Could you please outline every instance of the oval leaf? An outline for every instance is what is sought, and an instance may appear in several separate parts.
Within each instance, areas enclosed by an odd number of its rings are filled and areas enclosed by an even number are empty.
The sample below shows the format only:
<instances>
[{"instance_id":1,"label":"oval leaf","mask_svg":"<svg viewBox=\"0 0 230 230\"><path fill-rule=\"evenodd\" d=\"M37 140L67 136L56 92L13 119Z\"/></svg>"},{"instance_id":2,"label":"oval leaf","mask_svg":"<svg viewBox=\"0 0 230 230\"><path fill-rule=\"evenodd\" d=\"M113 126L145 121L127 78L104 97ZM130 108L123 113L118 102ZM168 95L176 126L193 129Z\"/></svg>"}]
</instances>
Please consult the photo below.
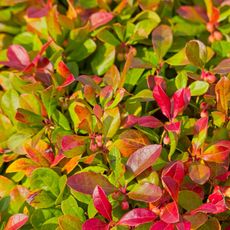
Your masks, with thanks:
<instances>
[{"instance_id":1,"label":"oval leaf","mask_svg":"<svg viewBox=\"0 0 230 230\"><path fill-rule=\"evenodd\" d=\"M142 224L147 223L152 221L157 217L156 214L149 210L144 208L137 208L130 211L123 216L117 224L117 225L121 225L134 226L134 227L139 225Z\"/></svg>"},{"instance_id":2,"label":"oval leaf","mask_svg":"<svg viewBox=\"0 0 230 230\"><path fill-rule=\"evenodd\" d=\"M115 191L116 189L108 180L108 179L100 174L92 172L83 172L74 175L68 178L67 183L71 188L79 192L81 192L87 194L93 194L93 192L96 186L99 185L104 190L106 194L109 194Z\"/></svg>"},{"instance_id":3,"label":"oval leaf","mask_svg":"<svg viewBox=\"0 0 230 230\"><path fill-rule=\"evenodd\" d=\"M15 230L19 229L28 221L29 217L27 215L23 214L14 214L14 215L10 217L4 229L5 230Z\"/></svg>"},{"instance_id":4,"label":"oval leaf","mask_svg":"<svg viewBox=\"0 0 230 230\"><path fill-rule=\"evenodd\" d=\"M210 169L209 167L205 165L200 163L195 163L194 161L194 163L190 165L189 170L189 176L192 180L193 181L196 183L200 184L201 185L205 183L209 179L210 175Z\"/></svg>"},{"instance_id":5,"label":"oval leaf","mask_svg":"<svg viewBox=\"0 0 230 230\"><path fill-rule=\"evenodd\" d=\"M134 152L129 158L126 164L127 168L136 176L138 175L151 166L157 159L160 155L162 148L162 146L160 145L148 145Z\"/></svg>"}]
</instances>

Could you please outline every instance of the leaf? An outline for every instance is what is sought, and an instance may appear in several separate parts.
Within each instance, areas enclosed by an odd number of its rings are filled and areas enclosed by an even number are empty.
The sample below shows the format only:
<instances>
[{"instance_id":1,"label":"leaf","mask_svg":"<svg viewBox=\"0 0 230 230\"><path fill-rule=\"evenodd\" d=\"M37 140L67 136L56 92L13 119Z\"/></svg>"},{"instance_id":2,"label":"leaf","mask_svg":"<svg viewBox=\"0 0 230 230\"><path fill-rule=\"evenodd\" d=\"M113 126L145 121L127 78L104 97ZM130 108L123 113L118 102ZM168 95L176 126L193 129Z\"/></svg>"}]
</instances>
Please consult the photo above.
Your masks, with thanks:
<instances>
[{"instance_id":1,"label":"leaf","mask_svg":"<svg viewBox=\"0 0 230 230\"><path fill-rule=\"evenodd\" d=\"M210 162L220 163L224 163L227 159L229 157L230 149L230 141L224 140L222 141L220 141L209 147L202 153L200 157L204 160Z\"/></svg>"},{"instance_id":2,"label":"leaf","mask_svg":"<svg viewBox=\"0 0 230 230\"><path fill-rule=\"evenodd\" d=\"M206 117L202 118L200 118L200 119L196 121L194 129L194 135L192 141L193 148L195 152L202 146L207 136L208 126L208 118Z\"/></svg>"},{"instance_id":3,"label":"leaf","mask_svg":"<svg viewBox=\"0 0 230 230\"><path fill-rule=\"evenodd\" d=\"M217 210L216 206L214 204L210 203L206 203L204 204L203 204L199 207L195 209L190 212L191 215L195 215L197 213L215 213Z\"/></svg>"},{"instance_id":4,"label":"leaf","mask_svg":"<svg viewBox=\"0 0 230 230\"><path fill-rule=\"evenodd\" d=\"M112 86L115 91L118 87L120 82L120 73L118 69L115 65L112 65L109 69L105 74L103 78L103 82L107 85L108 85Z\"/></svg>"},{"instance_id":5,"label":"leaf","mask_svg":"<svg viewBox=\"0 0 230 230\"><path fill-rule=\"evenodd\" d=\"M125 128L127 128L131 127L135 125L138 125L143 127L154 128L158 128L164 125L163 124L160 120L152 116L143 116L139 117L132 115L128 115L127 119L124 125Z\"/></svg>"},{"instance_id":6,"label":"leaf","mask_svg":"<svg viewBox=\"0 0 230 230\"><path fill-rule=\"evenodd\" d=\"M156 214L149 210L144 208L135 208L127 213L121 218L117 224L118 225L122 225L133 226L135 227L141 224L147 223L152 221L157 217Z\"/></svg>"},{"instance_id":7,"label":"leaf","mask_svg":"<svg viewBox=\"0 0 230 230\"><path fill-rule=\"evenodd\" d=\"M196 213L198 214L190 215L187 214L183 216L184 218L184 219L188 220L191 224L191 228L193 229L197 229L205 223L208 219L208 218L207 214L201 213Z\"/></svg>"},{"instance_id":8,"label":"leaf","mask_svg":"<svg viewBox=\"0 0 230 230\"><path fill-rule=\"evenodd\" d=\"M35 170L34 170L31 176L30 181L30 187L33 191L34 190L40 189L46 191L50 191L53 195L57 197L60 191L59 190L59 185L58 187L59 181L59 177L57 173L51 169L47 168L39 168Z\"/></svg>"},{"instance_id":9,"label":"leaf","mask_svg":"<svg viewBox=\"0 0 230 230\"><path fill-rule=\"evenodd\" d=\"M167 204L166 205L166 206L162 208L160 215L160 219L166 223L170 224L171 223L175 223L179 221L179 212L178 207L176 202L175 201Z\"/></svg>"},{"instance_id":10,"label":"leaf","mask_svg":"<svg viewBox=\"0 0 230 230\"><path fill-rule=\"evenodd\" d=\"M191 228L191 223L187 221L183 221L183 222L176 223L176 226L177 230L190 230Z\"/></svg>"},{"instance_id":11,"label":"leaf","mask_svg":"<svg viewBox=\"0 0 230 230\"><path fill-rule=\"evenodd\" d=\"M152 35L152 40L153 48L155 51L157 55L159 60L161 60L165 55L170 48L172 44L173 40L173 36L171 28L167 25L160 25L155 29L153 30Z\"/></svg>"},{"instance_id":12,"label":"leaf","mask_svg":"<svg viewBox=\"0 0 230 230\"><path fill-rule=\"evenodd\" d=\"M230 58L226 59L225 59L220 62L212 71L213 73L224 74L228 74L230 71Z\"/></svg>"},{"instance_id":13,"label":"leaf","mask_svg":"<svg viewBox=\"0 0 230 230\"><path fill-rule=\"evenodd\" d=\"M138 184L127 194L129 198L135 200L149 203L150 202L154 202L160 199L162 195L162 191L161 188L154 184L148 183L144 183L142 184Z\"/></svg>"},{"instance_id":14,"label":"leaf","mask_svg":"<svg viewBox=\"0 0 230 230\"><path fill-rule=\"evenodd\" d=\"M109 194L115 191L116 189L108 180L108 179L100 174L92 172L83 172L76 174L69 177L67 183L71 188L79 192L92 195L94 190L97 185L101 187L105 192L107 194Z\"/></svg>"},{"instance_id":15,"label":"leaf","mask_svg":"<svg viewBox=\"0 0 230 230\"><path fill-rule=\"evenodd\" d=\"M58 222L60 229L64 230L68 229L69 230L81 230L82 228L82 224L79 218L75 216L69 215L63 215L58 218Z\"/></svg>"},{"instance_id":16,"label":"leaf","mask_svg":"<svg viewBox=\"0 0 230 230\"><path fill-rule=\"evenodd\" d=\"M206 13L205 10L198 6L181 6L177 9L177 13L185 19L186 19L192 22L201 23L206 23L207 21Z\"/></svg>"},{"instance_id":17,"label":"leaf","mask_svg":"<svg viewBox=\"0 0 230 230\"><path fill-rule=\"evenodd\" d=\"M113 107L115 108L105 110L105 111L102 118L103 126L103 134L108 138L112 138L116 133L120 126L121 119L120 116L120 112L118 107Z\"/></svg>"},{"instance_id":18,"label":"leaf","mask_svg":"<svg viewBox=\"0 0 230 230\"><path fill-rule=\"evenodd\" d=\"M165 230L174 230L174 225L172 224L165 223L165 222L160 220L160 221L155 222L151 227L150 230L160 230L158 229Z\"/></svg>"},{"instance_id":19,"label":"leaf","mask_svg":"<svg viewBox=\"0 0 230 230\"><path fill-rule=\"evenodd\" d=\"M0 176L0 197L6 197L14 187L15 186L14 182L9 179L8 178L1 175Z\"/></svg>"},{"instance_id":20,"label":"leaf","mask_svg":"<svg viewBox=\"0 0 230 230\"><path fill-rule=\"evenodd\" d=\"M82 230L96 230L94 229L103 230L109 230L109 224L106 223L96 218L90 218L92 219L88 219L82 226Z\"/></svg>"},{"instance_id":21,"label":"leaf","mask_svg":"<svg viewBox=\"0 0 230 230\"><path fill-rule=\"evenodd\" d=\"M178 89L185 88L187 86L188 78L186 71L180 71L176 77L175 80L175 84L177 88Z\"/></svg>"},{"instance_id":22,"label":"leaf","mask_svg":"<svg viewBox=\"0 0 230 230\"><path fill-rule=\"evenodd\" d=\"M115 47L107 43L105 43L102 45L97 49L92 61L91 62L91 67L93 71L93 73L98 75L102 75L107 72L112 65L113 65L115 57Z\"/></svg>"},{"instance_id":23,"label":"leaf","mask_svg":"<svg viewBox=\"0 0 230 230\"><path fill-rule=\"evenodd\" d=\"M85 151L86 150L85 141L86 138L82 136L74 135L66 135L68 136L64 136L61 141L61 144L64 155L71 158L72 157L74 157L83 154Z\"/></svg>"},{"instance_id":24,"label":"leaf","mask_svg":"<svg viewBox=\"0 0 230 230\"><path fill-rule=\"evenodd\" d=\"M9 218L7 223L4 229L5 230L17 230L19 229L28 221L29 217L27 215L23 214L15 214L13 215Z\"/></svg>"},{"instance_id":25,"label":"leaf","mask_svg":"<svg viewBox=\"0 0 230 230\"><path fill-rule=\"evenodd\" d=\"M169 119L171 118L171 104L170 99L166 94L160 85L156 85L153 90L153 96L155 99L158 105L161 109L162 113Z\"/></svg>"},{"instance_id":26,"label":"leaf","mask_svg":"<svg viewBox=\"0 0 230 230\"><path fill-rule=\"evenodd\" d=\"M189 168L189 176L192 180L193 181L198 184L202 185L207 182L210 176L210 168L207 166L203 164L194 162L194 163L191 164Z\"/></svg>"},{"instance_id":27,"label":"leaf","mask_svg":"<svg viewBox=\"0 0 230 230\"><path fill-rule=\"evenodd\" d=\"M112 219L112 207L110 203L107 198L105 193L101 187L97 185L94 190L93 195L93 202L95 207L99 213L107 219L111 221Z\"/></svg>"},{"instance_id":28,"label":"leaf","mask_svg":"<svg viewBox=\"0 0 230 230\"><path fill-rule=\"evenodd\" d=\"M18 70L22 70L30 64L30 59L27 52L22 46L18 45L12 45L8 47L7 53L8 61L4 62L0 62L0 64L6 65L6 66L17 69Z\"/></svg>"},{"instance_id":29,"label":"leaf","mask_svg":"<svg viewBox=\"0 0 230 230\"><path fill-rule=\"evenodd\" d=\"M186 52L184 47L183 49L182 49L177 53L165 61L167 63L174 66L178 66L185 65L189 64L189 61L186 55Z\"/></svg>"},{"instance_id":30,"label":"leaf","mask_svg":"<svg viewBox=\"0 0 230 230\"><path fill-rule=\"evenodd\" d=\"M220 230L222 229L221 225L216 217L210 217L212 218L208 219L206 223L199 228L199 230Z\"/></svg>"},{"instance_id":31,"label":"leaf","mask_svg":"<svg viewBox=\"0 0 230 230\"><path fill-rule=\"evenodd\" d=\"M176 118L176 116L182 112L188 105L190 101L191 97L190 89L188 88L183 88L178 90L174 93L174 94L171 100L171 102L173 105L172 118Z\"/></svg>"},{"instance_id":32,"label":"leaf","mask_svg":"<svg viewBox=\"0 0 230 230\"><path fill-rule=\"evenodd\" d=\"M19 106L19 97L18 93L14 90L13 89L9 89L2 95L1 100L1 108L5 114L9 117L10 120L14 122L14 118L16 114L16 111Z\"/></svg>"},{"instance_id":33,"label":"leaf","mask_svg":"<svg viewBox=\"0 0 230 230\"><path fill-rule=\"evenodd\" d=\"M201 68L202 67L203 67L206 62L207 56L207 51L206 47L201 41L197 40L190 40L186 45L186 55L189 61L194 65Z\"/></svg>"},{"instance_id":34,"label":"leaf","mask_svg":"<svg viewBox=\"0 0 230 230\"><path fill-rule=\"evenodd\" d=\"M34 170L39 167L39 165L31 160L32 159L25 158L22 158L18 159L11 163L8 167L6 171L7 173L18 172L22 172L26 174L26 175L30 175L33 171Z\"/></svg>"},{"instance_id":35,"label":"leaf","mask_svg":"<svg viewBox=\"0 0 230 230\"><path fill-rule=\"evenodd\" d=\"M137 150L146 145L150 144L149 140L148 139L144 134L137 130L130 129L125 131L120 134L118 139L115 141L114 145L118 148L121 153L123 157L128 157L132 154Z\"/></svg>"},{"instance_id":36,"label":"leaf","mask_svg":"<svg viewBox=\"0 0 230 230\"><path fill-rule=\"evenodd\" d=\"M215 91L217 100L217 110L222 112L226 114L227 115L228 113L230 97L230 81L227 77L223 76L225 77L221 77L221 78L218 82L215 87Z\"/></svg>"},{"instance_id":37,"label":"leaf","mask_svg":"<svg viewBox=\"0 0 230 230\"><path fill-rule=\"evenodd\" d=\"M105 12L101 11L102 12L97 12L92 14L90 17L90 24L91 22L92 30L93 30L105 24L106 24L114 18L113 14L109 12Z\"/></svg>"},{"instance_id":38,"label":"leaf","mask_svg":"<svg viewBox=\"0 0 230 230\"><path fill-rule=\"evenodd\" d=\"M184 176L184 166L182 162L180 161L176 161L171 163L167 166L167 167L163 169L161 178L163 185L167 191L172 197L176 202L178 199L179 188L183 180Z\"/></svg>"},{"instance_id":39,"label":"leaf","mask_svg":"<svg viewBox=\"0 0 230 230\"><path fill-rule=\"evenodd\" d=\"M187 190L183 190L179 192L179 197L178 201L180 206L188 211L198 208L201 204L202 206L202 200L198 194L192 191Z\"/></svg>"},{"instance_id":40,"label":"leaf","mask_svg":"<svg viewBox=\"0 0 230 230\"><path fill-rule=\"evenodd\" d=\"M64 215L72 215L77 217L80 218L81 221L84 221L85 219L84 210L80 207L78 207L78 203L77 202L73 197L73 196L70 195L69 197L61 202L61 211L62 211Z\"/></svg>"},{"instance_id":41,"label":"leaf","mask_svg":"<svg viewBox=\"0 0 230 230\"><path fill-rule=\"evenodd\" d=\"M191 91L191 96L200 96L204 94L208 91L209 87L209 84L207 82L203 81L195 81L189 85L190 93Z\"/></svg>"},{"instance_id":42,"label":"leaf","mask_svg":"<svg viewBox=\"0 0 230 230\"><path fill-rule=\"evenodd\" d=\"M127 168L136 176L143 172L144 171L148 168L152 166L153 163L157 160L161 153L162 147L161 145L148 145L146 146L141 148L134 152L129 158L126 164Z\"/></svg>"}]
</instances>

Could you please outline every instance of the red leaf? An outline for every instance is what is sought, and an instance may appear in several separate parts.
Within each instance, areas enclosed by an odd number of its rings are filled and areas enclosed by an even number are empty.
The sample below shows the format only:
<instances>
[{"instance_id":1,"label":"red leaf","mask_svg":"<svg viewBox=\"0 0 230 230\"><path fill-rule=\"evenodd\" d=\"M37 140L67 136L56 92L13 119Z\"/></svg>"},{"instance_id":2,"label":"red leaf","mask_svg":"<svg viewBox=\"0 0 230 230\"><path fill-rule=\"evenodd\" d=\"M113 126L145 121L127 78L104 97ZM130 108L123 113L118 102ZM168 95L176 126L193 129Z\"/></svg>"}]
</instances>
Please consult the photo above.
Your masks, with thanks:
<instances>
[{"instance_id":1,"label":"red leaf","mask_svg":"<svg viewBox=\"0 0 230 230\"><path fill-rule=\"evenodd\" d=\"M28 221L29 217L27 215L23 214L15 214L11 216L8 221L4 229L5 230L15 230L19 229Z\"/></svg>"},{"instance_id":2,"label":"red leaf","mask_svg":"<svg viewBox=\"0 0 230 230\"><path fill-rule=\"evenodd\" d=\"M134 152L129 158L126 164L126 165L131 172L136 176L138 175L151 166L157 159L160 155L162 148L162 146L160 145L149 145L141 148Z\"/></svg>"},{"instance_id":3,"label":"red leaf","mask_svg":"<svg viewBox=\"0 0 230 230\"><path fill-rule=\"evenodd\" d=\"M191 97L190 89L188 88L182 88L184 89L180 89L175 92L171 100L171 106L172 112L171 110L172 116L172 118L174 118L179 114L186 108L190 101Z\"/></svg>"},{"instance_id":4,"label":"red leaf","mask_svg":"<svg viewBox=\"0 0 230 230\"><path fill-rule=\"evenodd\" d=\"M40 18L46 16L48 12L49 8L48 6L47 6L40 8L32 6L27 9L27 14L28 18Z\"/></svg>"},{"instance_id":5,"label":"red leaf","mask_svg":"<svg viewBox=\"0 0 230 230\"><path fill-rule=\"evenodd\" d=\"M169 224L171 223L175 223L179 221L179 214L178 207L176 203L177 202L171 202L173 203L169 203L164 207L162 209L160 215L160 219L165 222Z\"/></svg>"},{"instance_id":6,"label":"red leaf","mask_svg":"<svg viewBox=\"0 0 230 230\"><path fill-rule=\"evenodd\" d=\"M58 85L58 90L59 90L69 85L73 82L75 81L75 77L74 76L70 71L66 64L62 61L60 61L57 67L57 72L64 78L64 82L59 86Z\"/></svg>"},{"instance_id":7,"label":"red leaf","mask_svg":"<svg viewBox=\"0 0 230 230\"><path fill-rule=\"evenodd\" d=\"M171 104L170 99L166 94L160 85L156 85L154 88L153 92L153 96L155 99L163 114L169 119L171 118Z\"/></svg>"},{"instance_id":8,"label":"red leaf","mask_svg":"<svg viewBox=\"0 0 230 230\"><path fill-rule=\"evenodd\" d=\"M172 163L162 171L162 182L165 188L175 201L177 201L178 197L179 188L181 183L182 183L184 176L184 166L182 162L178 161Z\"/></svg>"},{"instance_id":9,"label":"red leaf","mask_svg":"<svg viewBox=\"0 0 230 230\"><path fill-rule=\"evenodd\" d=\"M103 190L100 186L96 186L93 193L93 202L95 207L99 213L107 219L111 221L112 219L112 207L106 196L105 192Z\"/></svg>"},{"instance_id":10,"label":"red leaf","mask_svg":"<svg viewBox=\"0 0 230 230\"><path fill-rule=\"evenodd\" d=\"M160 221L155 222L151 227L150 230L174 230L174 226L173 224L169 224L164 222L160 220Z\"/></svg>"},{"instance_id":11,"label":"red leaf","mask_svg":"<svg viewBox=\"0 0 230 230\"><path fill-rule=\"evenodd\" d=\"M97 12L93 14L90 17L90 22L93 30L94 29L95 29L107 23L113 19L113 15L112 13L104 12Z\"/></svg>"},{"instance_id":12,"label":"red leaf","mask_svg":"<svg viewBox=\"0 0 230 230\"><path fill-rule=\"evenodd\" d=\"M22 46L18 45L12 45L8 47L7 53L8 61L2 62L0 62L0 64L6 65L6 66L14 68L18 70L22 70L27 66L30 64L30 60L29 56L27 52Z\"/></svg>"},{"instance_id":13,"label":"red leaf","mask_svg":"<svg viewBox=\"0 0 230 230\"><path fill-rule=\"evenodd\" d=\"M212 13L210 19L209 17L209 21L213 24L219 23L218 22L220 16L220 12L218 8L214 7L212 7Z\"/></svg>"},{"instance_id":14,"label":"red leaf","mask_svg":"<svg viewBox=\"0 0 230 230\"><path fill-rule=\"evenodd\" d=\"M184 222L177 223L176 226L177 230L190 230L191 228L191 223L187 221L182 221Z\"/></svg>"},{"instance_id":15,"label":"red leaf","mask_svg":"<svg viewBox=\"0 0 230 230\"><path fill-rule=\"evenodd\" d=\"M124 125L124 128L128 128L133 126L136 125L143 126L141 127L156 128L161 127L163 125L161 121L156 118L152 116L145 116L139 117L132 115L128 115L127 119Z\"/></svg>"},{"instance_id":16,"label":"red leaf","mask_svg":"<svg viewBox=\"0 0 230 230\"><path fill-rule=\"evenodd\" d=\"M88 220L82 225L82 230L109 230L109 224L105 223L100 220L96 218L92 218Z\"/></svg>"},{"instance_id":17,"label":"red leaf","mask_svg":"<svg viewBox=\"0 0 230 230\"><path fill-rule=\"evenodd\" d=\"M174 122L166 123L164 126L164 128L168 131L175 132L173 133L179 134L181 129L181 123L179 120L178 122Z\"/></svg>"},{"instance_id":18,"label":"red leaf","mask_svg":"<svg viewBox=\"0 0 230 230\"><path fill-rule=\"evenodd\" d=\"M83 145L85 145L85 138L81 136L75 135L66 135L68 136L64 136L61 141L62 150L65 151L67 151Z\"/></svg>"},{"instance_id":19,"label":"red leaf","mask_svg":"<svg viewBox=\"0 0 230 230\"><path fill-rule=\"evenodd\" d=\"M227 210L225 202L225 199L223 194L220 190L220 187L219 186L215 186L213 193L208 197L209 202L215 205L217 210L214 212L213 213L215 214L223 212Z\"/></svg>"},{"instance_id":20,"label":"red leaf","mask_svg":"<svg viewBox=\"0 0 230 230\"><path fill-rule=\"evenodd\" d=\"M142 224L147 223L152 221L157 217L156 214L149 210L144 208L137 208L130 211L123 216L117 224L117 225L121 225L134 226L134 227L139 225Z\"/></svg>"},{"instance_id":21,"label":"red leaf","mask_svg":"<svg viewBox=\"0 0 230 230\"><path fill-rule=\"evenodd\" d=\"M93 194L93 192L96 186L98 185L101 187L102 187L106 194L109 194L115 191L116 189L108 180L108 179L100 174L93 172L83 172L79 173L69 177L67 181L68 186L77 191L80 192L87 194Z\"/></svg>"},{"instance_id":22,"label":"red leaf","mask_svg":"<svg viewBox=\"0 0 230 230\"><path fill-rule=\"evenodd\" d=\"M203 213L216 213L217 209L215 205L211 203L205 203L207 204L202 204L201 206L196 209L191 211L190 213L191 215L195 215L195 214L200 212Z\"/></svg>"},{"instance_id":23,"label":"red leaf","mask_svg":"<svg viewBox=\"0 0 230 230\"><path fill-rule=\"evenodd\" d=\"M201 154L201 158L206 161L211 162L220 163L224 163L229 156L230 150L230 141L224 140L222 141L220 141L209 147Z\"/></svg>"}]
</instances>

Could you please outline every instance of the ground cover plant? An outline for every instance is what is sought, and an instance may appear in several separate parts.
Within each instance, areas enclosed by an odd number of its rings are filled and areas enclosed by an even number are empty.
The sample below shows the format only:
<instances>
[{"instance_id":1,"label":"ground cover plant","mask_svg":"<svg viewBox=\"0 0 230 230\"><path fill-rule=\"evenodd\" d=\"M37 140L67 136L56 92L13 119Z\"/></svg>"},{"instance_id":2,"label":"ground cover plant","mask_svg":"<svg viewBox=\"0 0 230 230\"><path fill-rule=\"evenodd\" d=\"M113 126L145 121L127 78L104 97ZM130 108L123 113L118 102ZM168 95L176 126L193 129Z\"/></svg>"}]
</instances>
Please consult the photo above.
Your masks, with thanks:
<instances>
[{"instance_id":1,"label":"ground cover plant","mask_svg":"<svg viewBox=\"0 0 230 230\"><path fill-rule=\"evenodd\" d=\"M207 230L230 229L230 177L229 164L230 142L229 136L230 66L230 0L224 0L74 0L0 0L0 189L0 229L11 230L21 229L64 230L103 230L116 229L187 230L192 229Z\"/></svg>"}]
</instances>

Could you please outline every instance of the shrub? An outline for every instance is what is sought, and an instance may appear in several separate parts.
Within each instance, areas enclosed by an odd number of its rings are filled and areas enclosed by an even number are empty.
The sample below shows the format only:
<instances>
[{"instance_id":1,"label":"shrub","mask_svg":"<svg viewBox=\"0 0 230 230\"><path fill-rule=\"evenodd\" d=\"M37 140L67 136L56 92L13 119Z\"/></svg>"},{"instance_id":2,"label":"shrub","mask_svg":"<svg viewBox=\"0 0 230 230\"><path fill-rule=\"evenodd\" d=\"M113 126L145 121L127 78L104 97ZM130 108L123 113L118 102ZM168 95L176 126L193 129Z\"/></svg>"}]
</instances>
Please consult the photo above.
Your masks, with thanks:
<instances>
[{"instance_id":1,"label":"shrub","mask_svg":"<svg viewBox=\"0 0 230 230\"><path fill-rule=\"evenodd\" d=\"M229 1L219 0L190 1L130 0L47 1L1 0L0 5L1 68L0 77L0 211L1 229L9 230L24 229L61 229L65 230L80 229L88 230L93 229L175 229L179 230L200 229L229 229L230 199L229 159L230 147L229 133L230 127L228 109L230 98L230 57L229 28L230 12Z\"/></svg>"}]
</instances>

